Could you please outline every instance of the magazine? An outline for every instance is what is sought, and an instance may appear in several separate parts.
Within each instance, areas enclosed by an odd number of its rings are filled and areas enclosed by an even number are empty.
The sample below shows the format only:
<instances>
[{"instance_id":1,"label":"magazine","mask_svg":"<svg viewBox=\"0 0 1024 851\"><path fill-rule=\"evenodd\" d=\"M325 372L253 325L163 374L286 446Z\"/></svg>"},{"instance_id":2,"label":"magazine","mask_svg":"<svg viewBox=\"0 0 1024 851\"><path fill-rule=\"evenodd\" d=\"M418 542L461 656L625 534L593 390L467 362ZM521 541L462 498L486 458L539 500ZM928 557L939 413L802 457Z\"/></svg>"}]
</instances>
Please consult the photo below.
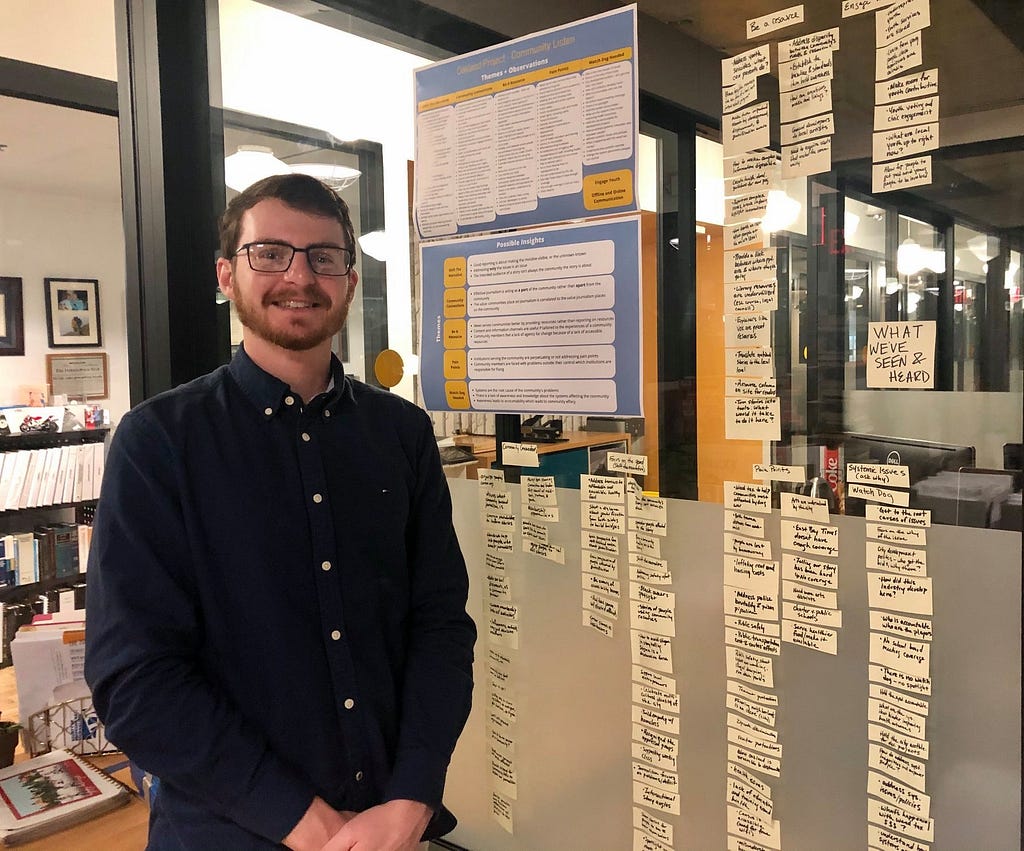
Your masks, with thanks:
<instances>
[{"instance_id":1,"label":"magazine","mask_svg":"<svg viewBox=\"0 0 1024 851\"><path fill-rule=\"evenodd\" d=\"M38 838L87 820L127 803L132 795L127 788L67 750L56 750L0 770L0 844L13 845Z\"/></svg>"}]
</instances>

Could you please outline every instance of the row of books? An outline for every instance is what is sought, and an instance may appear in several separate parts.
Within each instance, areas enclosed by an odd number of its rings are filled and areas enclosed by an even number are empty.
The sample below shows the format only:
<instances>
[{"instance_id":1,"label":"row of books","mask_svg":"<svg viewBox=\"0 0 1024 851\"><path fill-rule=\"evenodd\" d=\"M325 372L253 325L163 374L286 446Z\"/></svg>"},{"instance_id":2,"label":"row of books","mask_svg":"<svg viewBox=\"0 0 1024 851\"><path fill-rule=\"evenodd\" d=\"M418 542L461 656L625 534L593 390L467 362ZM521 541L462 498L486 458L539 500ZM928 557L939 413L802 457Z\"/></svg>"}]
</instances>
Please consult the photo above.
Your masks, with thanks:
<instances>
[{"instance_id":1,"label":"row of books","mask_svg":"<svg viewBox=\"0 0 1024 851\"><path fill-rule=\"evenodd\" d=\"M58 617L74 618L79 611L83 620L86 600L86 583L79 579L52 588L24 599L0 603L0 667L6 667L12 664L11 644L21 628L41 617L53 617L56 613Z\"/></svg>"},{"instance_id":2,"label":"row of books","mask_svg":"<svg viewBox=\"0 0 1024 851\"><path fill-rule=\"evenodd\" d=\"M11 451L0 453L0 512L98 499L105 458L105 445L101 442L36 449Z\"/></svg>"},{"instance_id":3,"label":"row of books","mask_svg":"<svg viewBox=\"0 0 1024 851\"><path fill-rule=\"evenodd\" d=\"M86 568L93 527L88 525L64 522L37 525L31 532L14 533L0 536L0 587L20 586L42 581L75 576Z\"/></svg>"}]
</instances>

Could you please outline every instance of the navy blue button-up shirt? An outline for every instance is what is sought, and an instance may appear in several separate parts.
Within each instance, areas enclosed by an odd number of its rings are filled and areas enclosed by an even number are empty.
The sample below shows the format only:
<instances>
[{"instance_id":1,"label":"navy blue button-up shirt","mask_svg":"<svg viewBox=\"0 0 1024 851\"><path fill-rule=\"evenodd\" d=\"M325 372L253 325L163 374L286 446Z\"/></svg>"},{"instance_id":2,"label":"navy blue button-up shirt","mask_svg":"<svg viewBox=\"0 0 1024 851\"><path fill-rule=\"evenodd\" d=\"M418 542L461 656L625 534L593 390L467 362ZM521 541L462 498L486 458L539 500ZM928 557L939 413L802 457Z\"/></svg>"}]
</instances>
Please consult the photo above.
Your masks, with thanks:
<instances>
[{"instance_id":1,"label":"navy blue button-up shirt","mask_svg":"<svg viewBox=\"0 0 1024 851\"><path fill-rule=\"evenodd\" d=\"M291 831L316 794L338 809L361 810L383 801L406 797L439 808L427 835L437 835L455 824L440 803L447 765L470 708L475 627L466 613L467 575L451 520L451 504L428 416L409 402L346 377L334 358L332 389L306 404L282 382L258 368L241 349L230 365L137 406L120 422L109 449L88 571L86 676L109 739L162 781L151 831L152 847L272 847Z\"/></svg>"}]
</instances>

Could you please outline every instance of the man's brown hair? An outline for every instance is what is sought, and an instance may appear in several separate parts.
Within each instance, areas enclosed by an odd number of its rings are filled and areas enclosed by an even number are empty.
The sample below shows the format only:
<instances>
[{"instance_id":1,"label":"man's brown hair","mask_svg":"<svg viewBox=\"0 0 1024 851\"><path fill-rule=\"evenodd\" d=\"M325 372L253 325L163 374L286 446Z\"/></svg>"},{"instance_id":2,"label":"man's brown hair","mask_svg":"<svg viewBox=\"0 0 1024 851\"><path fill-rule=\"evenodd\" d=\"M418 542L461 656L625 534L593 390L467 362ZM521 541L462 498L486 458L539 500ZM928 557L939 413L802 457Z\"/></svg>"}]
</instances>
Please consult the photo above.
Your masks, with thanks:
<instances>
[{"instance_id":1,"label":"man's brown hair","mask_svg":"<svg viewBox=\"0 0 1024 851\"><path fill-rule=\"evenodd\" d=\"M356 248L354 230L347 203L331 188L312 176L296 173L267 177L251 185L230 202L221 217L219 225L219 233L221 256L231 261L239 246L242 219L245 212L263 200L276 199L296 210L312 215L334 219L340 223L343 229L348 248L352 253L353 265L355 260Z\"/></svg>"}]
</instances>

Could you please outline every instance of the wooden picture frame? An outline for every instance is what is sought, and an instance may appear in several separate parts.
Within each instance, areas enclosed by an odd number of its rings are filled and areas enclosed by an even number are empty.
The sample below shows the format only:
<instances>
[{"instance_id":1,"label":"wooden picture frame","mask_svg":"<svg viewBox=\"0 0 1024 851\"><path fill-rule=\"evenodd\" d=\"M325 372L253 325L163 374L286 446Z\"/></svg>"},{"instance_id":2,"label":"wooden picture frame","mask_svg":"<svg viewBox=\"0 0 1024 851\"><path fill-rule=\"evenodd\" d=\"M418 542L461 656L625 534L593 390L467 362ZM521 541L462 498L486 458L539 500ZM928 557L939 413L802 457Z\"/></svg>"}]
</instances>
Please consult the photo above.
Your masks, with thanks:
<instances>
[{"instance_id":1,"label":"wooden picture frame","mask_svg":"<svg viewBox=\"0 0 1024 851\"><path fill-rule=\"evenodd\" d=\"M22 279L14 277L0 277L0 356L23 356L25 352L24 347L24 324Z\"/></svg>"},{"instance_id":2,"label":"wooden picture frame","mask_svg":"<svg viewBox=\"0 0 1024 851\"><path fill-rule=\"evenodd\" d=\"M51 348L64 347L99 347L101 343L100 310L97 280L77 278L44 278L48 341Z\"/></svg>"},{"instance_id":3,"label":"wooden picture frame","mask_svg":"<svg viewBox=\"0 0 1024 851\"><path fill-rule=\"evenodd\" d=\"M105 399L109 397L109 382L108 357L106 352L91 352L70 354L46 354L46 374L51 396L66 394L69 401L85 401L93 399Z\"/></svg>"}]
</instances>

